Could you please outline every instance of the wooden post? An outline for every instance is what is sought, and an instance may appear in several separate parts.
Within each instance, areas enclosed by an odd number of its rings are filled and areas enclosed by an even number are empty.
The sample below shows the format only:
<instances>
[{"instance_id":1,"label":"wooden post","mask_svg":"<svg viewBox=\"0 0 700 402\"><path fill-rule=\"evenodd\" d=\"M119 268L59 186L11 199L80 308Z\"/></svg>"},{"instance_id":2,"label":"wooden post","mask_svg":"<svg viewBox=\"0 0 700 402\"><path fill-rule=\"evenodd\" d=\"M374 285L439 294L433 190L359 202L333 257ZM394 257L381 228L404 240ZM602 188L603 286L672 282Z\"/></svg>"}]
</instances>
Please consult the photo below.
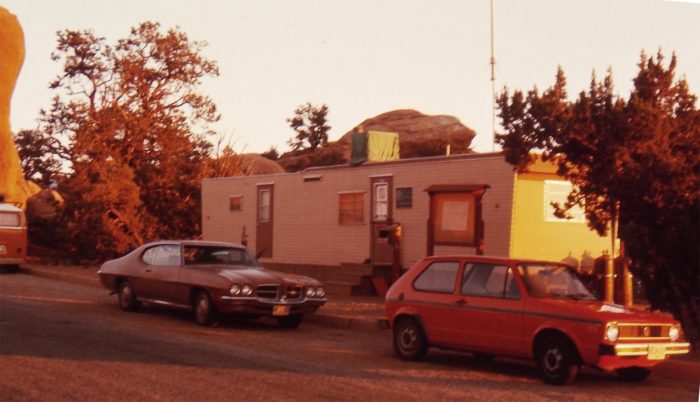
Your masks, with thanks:
<instances>
[{"instance_id":1,"label":"wooden post","mask_svg":"<svg viewBox=\"0 0 700 402\"><path fill-rule=\"evenodd\" d=\"M614 258L607 258L606 262L605 277L605 290L604 301L610 303L614 303Z\"/></svg>"},{"instance_id":2,"label":"wooden post","mask_svg":"<svg viewBox=\"0 0 700 402\"><path fill-rule=\"evenodd\" d=\"M623 240L620 243L620 255L623 266L623 292L624 304L626 307L630 307L634 304L633 285L633 276L629 269L629 264L627 259Z\"/></svg>"},{"instance_id":3,"label":"wooden post","mask_svg":"<svg viewBox=\"0 0 700 402\"><path fill-rule=\"evenodd\" d=\"M613 211L613 216L610 222L611 232L610 230L611 242L611 246L610 259L609 257L606 263L605 278L605 295L604 300L609 303L614 303L614 268L615 250L616 228L616 215Z\"/></svg>"}]
</instances>

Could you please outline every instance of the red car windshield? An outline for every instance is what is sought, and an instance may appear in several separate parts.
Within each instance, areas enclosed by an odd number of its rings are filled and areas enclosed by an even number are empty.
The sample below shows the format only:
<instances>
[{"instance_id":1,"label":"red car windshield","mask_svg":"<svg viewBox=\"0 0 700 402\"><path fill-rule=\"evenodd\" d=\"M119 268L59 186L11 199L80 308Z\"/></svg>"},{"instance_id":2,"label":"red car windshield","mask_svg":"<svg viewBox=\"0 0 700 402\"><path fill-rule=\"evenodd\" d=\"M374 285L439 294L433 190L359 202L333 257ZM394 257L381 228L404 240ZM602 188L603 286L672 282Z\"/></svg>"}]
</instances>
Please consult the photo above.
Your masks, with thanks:
<instances>
[{"instance_id":1,"label":"red car windshield","mask_svg":"<svg viewBox=\"0 0 700 402\"><path fill-rule=\"evenodd\" d=\"M518 270L524 282L529 294L534 297L549 298L569 298L577 300L596 300L597 298L585 285L576 271L565 265L545 264L531 263L533 264L522 264L518 266Z\"/></svg>"},{"instance_id":2,"label":"red car windshield","mask_svg":"<svg viewBox=\"0 0 700 402\"><path fill-rule=\"evenodd\" d=\"M246 249L242 248L216 246L184 245L184 257L185 265L233 265L249 267L260 267L257 261Z\"/></svg>"}]
</instances>

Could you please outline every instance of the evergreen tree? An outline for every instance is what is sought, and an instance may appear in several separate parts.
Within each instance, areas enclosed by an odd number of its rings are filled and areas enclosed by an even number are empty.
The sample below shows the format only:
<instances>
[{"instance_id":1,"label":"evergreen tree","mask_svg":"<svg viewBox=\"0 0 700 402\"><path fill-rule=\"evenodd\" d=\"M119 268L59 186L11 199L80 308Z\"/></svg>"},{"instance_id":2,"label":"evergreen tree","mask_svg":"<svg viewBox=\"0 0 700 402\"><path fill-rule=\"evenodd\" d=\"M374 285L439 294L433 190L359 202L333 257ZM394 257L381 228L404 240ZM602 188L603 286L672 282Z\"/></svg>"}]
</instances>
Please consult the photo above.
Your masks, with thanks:
<instances>
[{"instance_id":1,"label":"evergreen tree","mask_svg":"<svg viewBox=\"0 0 700 402\"><path fill-rule=\"evenodd\" d=\"M32 180L45 187L49 186L54 178L54 175L60 171L61 163L61 158L57 157L65 150L61 149L60 144L39 130L20 130L14 137L21 161L25 179Z\"/></svg>"},{"instance_id":2,"label":"evergreen tree","mask_svg":"<svg viewBox=\"0 0 700 402\"><path fill-rule=\"evenodd\" d=\"M311 103L307 103L298 107L295 111L295 115L287 120L291 128L296 132L296 136L289 140L289 144L294 150L305 149L315 150L316 148L325 146L328 141L328 132L331 128L327 123L326 117L328 112L328 108L325 104L315 108Z\"/></svg>"},{"instance_id":3,"label":"evergreen tree","mask_svg":"<svg viewBox=\"0 0 700 402\"><path fill-rule=\"evenodd\" d=\"M270 146L270 148L265 152L261 154L261 156L274 161L278 160L280 155L279 154L276 147L274 146Z\"/></svg>"},{"instance_id":4,"label":"evergreen tree","mask_svg":"<svg viewBox=\"0 0 700 402\"><path fill-rule=\"evenodd\" d=\"M700 336L700 179L700 113L696 105L696 96L690 93L685 79L674 80L676 61L675 54L666 68L663 55L659 52L656 58L642 54L634 89L628 101L614 95L611 72L599 83L594 76L587 92L581 92L575 101L568 101L564 74L560 68L554 85L540 94L535 88L526 95L516 90L511 96L507 89L499 96L498 103L505 133L497 137L510 163L523 171L533 161L533 150L541 153L542 159L556 162L560 174L575 184L566 204L556 206L561 216L575 204L584 206L589 225L603 236L618 221L621 238L632 261L632 272L643 280L652 307L670 310L682 322L688 336L697 341Z\"/></svg>"},{"instance_id":5,"label":"evergreen tree","mask_svg":"<svg viewBox=\"0 0 700 402\"><path fill-rule=\"evenodd\" d=\"M205 137L213 132L206 127L219 118L212 100L197 92L197 87L205 77L218 75L217 65L199 54L205 43L190 41L184 33L174 29L162 32L158 23L146 22L132 29L130 35L113 46L91 32L66 30L58 33L58 46L52 57L63 64L63 72L50 84L57 92L50 109L42 112L42 130L66 149L66 166L72 169L59 190L66 195L66 224L75 249L95 256L123 251L125 243L138 243L154 238L186 238L197 236L200 230L200 180L206 173L211 145ZM80 232L87 229L97 231L105 236L83 236Z\"/></svg>"}]
</instances>

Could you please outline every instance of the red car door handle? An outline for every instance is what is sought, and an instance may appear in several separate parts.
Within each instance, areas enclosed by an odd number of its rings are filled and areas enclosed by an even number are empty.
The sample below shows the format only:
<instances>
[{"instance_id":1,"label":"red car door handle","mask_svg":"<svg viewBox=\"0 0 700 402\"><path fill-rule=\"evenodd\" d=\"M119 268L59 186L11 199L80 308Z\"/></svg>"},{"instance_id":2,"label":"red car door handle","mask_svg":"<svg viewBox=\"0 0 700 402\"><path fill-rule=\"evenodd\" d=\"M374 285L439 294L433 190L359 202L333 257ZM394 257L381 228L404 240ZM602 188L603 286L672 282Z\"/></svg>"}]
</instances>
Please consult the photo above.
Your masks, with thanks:
<instances>
[{"instance_id":1,"label":"red car door handle","mask_svg":"<svg viewBox=\"0 0 700 402\"><path fill-rule=\"evenodd\" d=\"M460 305L464 305L468 304L466 300L462 299L458 299L455 303L455 304Z\"/></svg>"},{"instance_id":2,"label":"red car door handle","mask_svg":"<svg viewBox=\"0 0 700 402\"><path fill-rule=\"evenodd\" d=\"M149 273L153 271L152 269L145 269L145 272Z\"/></svg>"}]
</instances>

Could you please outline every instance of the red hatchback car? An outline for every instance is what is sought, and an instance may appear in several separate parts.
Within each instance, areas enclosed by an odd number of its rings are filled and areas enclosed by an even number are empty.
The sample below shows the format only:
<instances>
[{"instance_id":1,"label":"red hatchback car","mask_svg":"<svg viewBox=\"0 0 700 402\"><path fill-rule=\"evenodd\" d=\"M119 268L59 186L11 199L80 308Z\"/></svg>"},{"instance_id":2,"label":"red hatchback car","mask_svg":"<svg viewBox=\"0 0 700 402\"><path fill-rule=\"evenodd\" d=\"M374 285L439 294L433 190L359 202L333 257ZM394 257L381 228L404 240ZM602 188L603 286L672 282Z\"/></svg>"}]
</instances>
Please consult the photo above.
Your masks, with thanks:
<instances>
[{"instance_id":1,"label":"red hatchback car","mask_svg":"<svg viewBox=\"0 0 700 402\"><path fill-rule=\"evenodd\" d=\"M599 300L586 288L575 269L562 263L473 256L442 256L426 258L414 266L390 287L386 297L385 308L393 334L394 350L400 359L417 360L424 356L430 346L474 353L479 360L501 356L534 359L545 381L554 384L568 384L573 380L582 364L608 371L616 371L621 378L632 381L642 381L648 377L652 367L673 355L689 353L690 345L684 341L680 324L668 316L606 303Z\"/></svg>"}]
</instances>

